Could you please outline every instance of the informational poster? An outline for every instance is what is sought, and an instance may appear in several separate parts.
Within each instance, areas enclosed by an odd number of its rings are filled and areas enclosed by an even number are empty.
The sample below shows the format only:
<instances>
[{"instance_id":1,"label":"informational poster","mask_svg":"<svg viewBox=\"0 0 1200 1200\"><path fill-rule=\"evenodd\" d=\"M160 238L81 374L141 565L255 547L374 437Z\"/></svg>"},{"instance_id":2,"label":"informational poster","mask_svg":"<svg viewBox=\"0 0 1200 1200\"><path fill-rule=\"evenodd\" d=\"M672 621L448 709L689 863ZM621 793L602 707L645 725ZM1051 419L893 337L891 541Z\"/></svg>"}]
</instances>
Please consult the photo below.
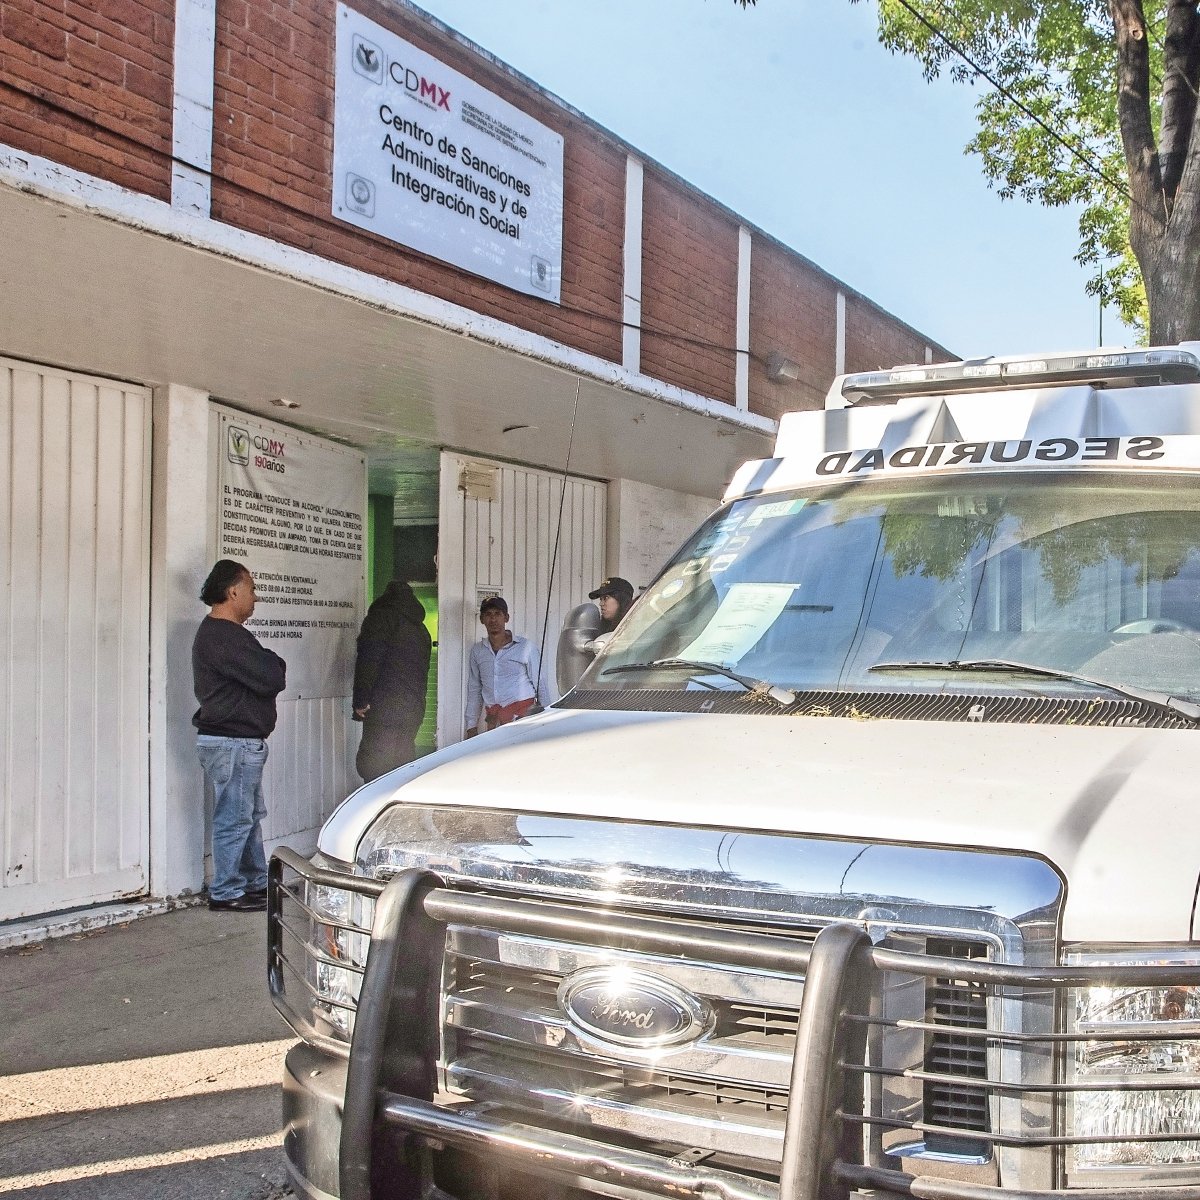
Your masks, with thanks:
<instances>
[{"instance_id":1,"label":"informational poster","mask_svg":"<svg viewBox=\"0 0 1200 1200\"><path fill-rule=\"evenodd\" d=\"M712 662L732 666L754 646L780 615L795 589L795 584L761 583L736 583L731 586L707 626L693 642L679 652L678 657L695 661Z\"/></svg>"},{"instance_id":2,"label":"informational poster","mask_svg":"<svg viewBox=\"0 0 1200 1200\"><path fill-rule=\"evenodd\" d=\"M563 188L563 137L453 69L341 3L337 7L332 200L334 217L529 295L559 304L561 280Z\"/></svg>"},{"instance_id":3,"label":"informational poster","mask_svg":"<svg viewBox=\"0 0 1200 1200\"><path fill-rule=\"evenodd\" d=\"M315 436L235 412L219 409L219 441L217 542L219 557L244 561L255 579L258 603L246 628L287 661L287 685L282 700L349 696L365 580L365 461L362 455Z\"/></svg>"}]
</instances>

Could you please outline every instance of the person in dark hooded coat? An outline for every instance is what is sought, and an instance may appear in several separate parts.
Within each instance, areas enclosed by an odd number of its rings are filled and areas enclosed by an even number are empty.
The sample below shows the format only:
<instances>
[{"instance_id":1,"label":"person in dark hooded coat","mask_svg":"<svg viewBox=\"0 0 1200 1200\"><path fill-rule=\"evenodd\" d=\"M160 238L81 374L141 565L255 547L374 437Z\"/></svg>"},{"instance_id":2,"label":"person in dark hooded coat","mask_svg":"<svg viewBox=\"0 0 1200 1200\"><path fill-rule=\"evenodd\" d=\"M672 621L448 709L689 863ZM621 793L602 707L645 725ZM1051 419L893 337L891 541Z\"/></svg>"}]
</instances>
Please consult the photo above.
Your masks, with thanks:
<instances>
[{"instance_id":1,"label":"person in dark hooded coat","mask_svg":"<svg viewBox=\"0 0 1200 1200\"><path fill-rule=\"evenodd\" d=\"M352 703L355 719L363 721L363 733L356 760L357 773L367 782L415 758L415 739L425 713L427 680L432 642L424 624L425 610L407 582L392 581L368 609L358 639Z\"/></svg>"}]
</instances>

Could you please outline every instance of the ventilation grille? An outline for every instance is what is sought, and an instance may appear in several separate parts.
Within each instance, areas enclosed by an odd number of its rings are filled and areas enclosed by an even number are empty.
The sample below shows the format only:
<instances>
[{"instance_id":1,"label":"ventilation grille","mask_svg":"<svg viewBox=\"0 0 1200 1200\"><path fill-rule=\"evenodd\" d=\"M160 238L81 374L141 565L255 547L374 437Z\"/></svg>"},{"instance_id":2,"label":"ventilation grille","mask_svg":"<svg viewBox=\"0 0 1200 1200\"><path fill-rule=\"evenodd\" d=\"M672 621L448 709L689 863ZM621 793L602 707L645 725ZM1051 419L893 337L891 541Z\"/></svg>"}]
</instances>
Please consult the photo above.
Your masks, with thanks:
<instances>
[{"instance_id":1,"label":"ventilation grille","mask_svg":"<svg viewBox=\"0 0 1200 1200\"><path fill-rule=\"evenodd\" d=\"M802 716L1086 726L1126 725L1149 728L1200 728L1185 717L1168 714L1140 701L1114 699L1011 696L968 694L809 691L800 693L795 704L784 707L740 691L623 689L619 690L574 690L556 704L560 708L615 711L688 712L772 716Z\"/></svg>"},{"instance_id":2,"label":"ventilation grille","mask_svg":"<svg viewBox=\"0 0 1200 1200\"><path fill-rule=\"evenodd\" d=\"M925 1067L927 1071L952 1077L954 1080L927 1080L924 1087L925 1121L930 1124L977 1133L986 1133L990 1130L988 1091L985 1086L973 1087L957 1079L987 1079L987 1051L984 1039L952 1033L932 1032L927 1037ZM926 993L926 1020L932 1023L949 1023L961 1028L987 1029L987 997L983 986L966 981L940 977L930 981ZM987 958L986 945L931 937L927 943L927 952L933 957L982 960ZM961 1140L944 1136L927 1140L930 1149L940 1149L959 1154L970 1151Z\"/></svg>"}]
</instances>

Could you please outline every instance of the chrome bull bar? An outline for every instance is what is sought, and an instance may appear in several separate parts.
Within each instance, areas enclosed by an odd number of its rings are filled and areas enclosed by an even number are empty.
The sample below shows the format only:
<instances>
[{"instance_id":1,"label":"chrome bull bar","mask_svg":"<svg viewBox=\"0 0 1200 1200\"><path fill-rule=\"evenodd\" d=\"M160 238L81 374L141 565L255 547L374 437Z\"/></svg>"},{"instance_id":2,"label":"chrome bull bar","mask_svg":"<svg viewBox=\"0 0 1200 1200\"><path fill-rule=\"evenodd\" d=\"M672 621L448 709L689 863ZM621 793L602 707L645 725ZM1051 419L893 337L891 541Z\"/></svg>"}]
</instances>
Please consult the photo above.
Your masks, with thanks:
<instances>
[{"instance_id":1,"label":"chrome bull bar","mask_svg":"<svg viewBox=\"0 0 1200 1200\"><path fill-rule=\"evenodd\" d=\"M881 970L961 978L993 986L1065 989L1105 983L1114 986L1200 986L1200 968L1118 967L1025 967L924 956L873 947L864 931L849 924L829 924L811 944L762 933L717 929L694 922L582 911L567 905L450 890L433 874L410 869L386 883L318 868L288 850L279 850L271 863L269 974L274 1003L303 1038L309 1034L287 1001L283 975L280 907L289 890L283 874L376 898L375 916L349 1053L339 1155L341 1200L370 1200L373 1145L380 1122L417 1143L485 1155L516 1170L601 1193L710 1200L838 1200L860 1189L932 1200L1049 1200L1083 1194L1090 1200L1195 1200L1195 1184L1033 1189L982 1184L891 1170L864 1163L862 1125L876 1123L863 1109L867 1029L882 1022L871 1011L872 989ZM778 1183L501 1118L485 1106L433 1104L439 1036L438 994L446 925L469 924L610 948L674 954L694 959L803 975L805 980L790 1082ZM1061 1147L1096 1139L1057 1136L1027 1139L1029 1144ZM1066 1044L1098 1036L1056 1033L1038 1039ZM995 1041L1022 1040L1022 1034L983 1030L977 1036Z\"/></svg>"}]
</instances>

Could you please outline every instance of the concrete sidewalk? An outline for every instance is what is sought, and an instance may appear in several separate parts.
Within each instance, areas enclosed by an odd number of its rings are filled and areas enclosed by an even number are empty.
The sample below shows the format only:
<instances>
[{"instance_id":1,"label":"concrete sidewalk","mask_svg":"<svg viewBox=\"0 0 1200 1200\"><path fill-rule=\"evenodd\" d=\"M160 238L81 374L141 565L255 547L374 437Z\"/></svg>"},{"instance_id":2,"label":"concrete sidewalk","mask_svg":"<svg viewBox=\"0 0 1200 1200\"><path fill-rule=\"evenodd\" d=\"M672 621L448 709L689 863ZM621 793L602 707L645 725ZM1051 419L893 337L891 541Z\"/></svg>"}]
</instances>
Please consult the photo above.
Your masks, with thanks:
<instances>
[{"instance_id":1,"label":"concrete sidewalk","mask_svg":"<svg viewBox=\"0 0 1200 1200\"><path fill-rule=\"evenodd\" d=\"M192 907L0 954L0 1198L53 1200L271 1200L288 1195L280 1147L280 1082L284 1052L294 1039L268 1000L264 914L210 913L205 907Z\"/></svg>"}]
</instances>

